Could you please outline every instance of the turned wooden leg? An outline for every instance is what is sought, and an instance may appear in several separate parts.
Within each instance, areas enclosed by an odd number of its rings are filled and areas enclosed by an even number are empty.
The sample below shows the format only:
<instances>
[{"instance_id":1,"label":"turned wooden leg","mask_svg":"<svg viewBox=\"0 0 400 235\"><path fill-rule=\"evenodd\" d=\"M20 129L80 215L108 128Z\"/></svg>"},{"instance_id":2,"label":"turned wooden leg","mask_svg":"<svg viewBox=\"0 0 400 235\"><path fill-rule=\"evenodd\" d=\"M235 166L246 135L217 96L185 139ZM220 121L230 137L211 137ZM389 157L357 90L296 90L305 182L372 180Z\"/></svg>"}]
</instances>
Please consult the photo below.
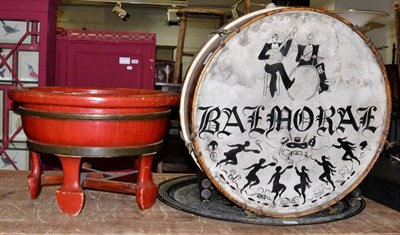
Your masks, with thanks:
<instances>
[{"instance_id":1,"label":"turned wooden leg","mask_svg":"<svg viewBox=\"0 0 400 235\"><path fill-rule=\"evenodd\" d=\"M136 195L136 200L138 205L140 209L147 209L151 207L155 203L157 192L157 185L153 183L151 168L154 154L148 155L142 155L136 160L135 165L136 169L138 172L137 184Z\"/></svg>"},{"instance_id":2,"label":"turned wooden leg","mask_svg":"<svg viewBox=\"0 0 400 235\"><path fill-rule=\"evenodd\" d=\"M28 177L28 187L31 199L36 199L38 196L40 192L41 188L41 180L42 172L40 158L39 154L35 152L31 151L30 150L31 167L31 171Z\"/></svg>"},{"instance_id":3,"label":"turned wooden leg","mask_svg":"<svg viewBox=\"0 0 400 235\"><path fill-rule=\"evenodd\" d=\"M59 156L62 165L64 176L63 183L61 187L57 190L56 195L58 206L62 213L75 216L79 214L83 207L84 203L84 194L82 188L80 184L80 179L81 157L75 157Z\"/></svg>"}]
</instances>

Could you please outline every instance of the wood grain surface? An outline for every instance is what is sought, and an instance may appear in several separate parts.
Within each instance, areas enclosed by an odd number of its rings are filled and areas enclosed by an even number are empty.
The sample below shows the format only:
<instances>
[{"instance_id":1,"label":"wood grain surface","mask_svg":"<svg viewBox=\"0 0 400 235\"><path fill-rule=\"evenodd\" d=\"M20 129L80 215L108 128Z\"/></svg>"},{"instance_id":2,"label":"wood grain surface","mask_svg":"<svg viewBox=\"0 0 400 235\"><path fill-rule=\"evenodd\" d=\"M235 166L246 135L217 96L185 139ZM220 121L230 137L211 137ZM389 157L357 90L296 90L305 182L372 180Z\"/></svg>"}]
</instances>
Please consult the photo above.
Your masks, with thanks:
<instances>
[{"instance_id":1,"label":"wood grain surface","mask_svg":"<svg viewBox=\"0 0 400 235\"><path fill-rule=\"evenodd\" d=\"M149 210L140 210L137 205L134 196L100 191L85 190L85 206L80 214L74 217L61 214L55 200L55 192L58 186L44 186L37 200L31 200L27 188L27 178L29 171L0 171L0 234L231 234L355 234L400 234L400 213L366 198L366 207L363 212L349 219L325 224L296 226L266 226L228 222L201 217L176 210L158 200ZM161 174L155 174L156 182L183 175Z\"/></svg>"}]
</instances>

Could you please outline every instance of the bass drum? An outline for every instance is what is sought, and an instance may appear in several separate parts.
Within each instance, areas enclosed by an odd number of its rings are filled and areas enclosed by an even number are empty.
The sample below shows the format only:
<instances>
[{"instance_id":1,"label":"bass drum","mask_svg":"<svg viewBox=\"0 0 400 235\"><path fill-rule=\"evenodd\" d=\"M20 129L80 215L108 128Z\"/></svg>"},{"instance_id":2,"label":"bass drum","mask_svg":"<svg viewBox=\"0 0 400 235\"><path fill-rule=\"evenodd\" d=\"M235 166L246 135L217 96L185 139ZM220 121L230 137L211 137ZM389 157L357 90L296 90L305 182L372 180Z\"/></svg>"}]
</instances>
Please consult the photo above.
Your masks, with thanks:
<instances>
[{"instance_id":1,"label":"bass drum","mask_svg":"<svg viewBox=\"0 0 400 235\"><path fill-rule=\"evenodd\" d=\"M353 190L362 181L374 164L385 141L389 123L391 102L390 91L384 66L375 48L365 35L343 18L322 10L307 8L282 8L257 11L244 16L220 29L220 33L213 36L198 53L189 69L183 86L180 109L182 135L196 163L218 189L230 200L244 209L260 215L285 218L304 216L324 209L336 203ZM298 59L308 55L323 59L324 71L318 71L318 67L310 69ZM300 98L290 89L300 85L312 93ZM292 78L289 74L300 66L302 71ZM274 59L267 57L281 53ZM325 84L326 79L334 82ZM268 53L273 48L275 53Z\"/></svg>"}]
</instances>

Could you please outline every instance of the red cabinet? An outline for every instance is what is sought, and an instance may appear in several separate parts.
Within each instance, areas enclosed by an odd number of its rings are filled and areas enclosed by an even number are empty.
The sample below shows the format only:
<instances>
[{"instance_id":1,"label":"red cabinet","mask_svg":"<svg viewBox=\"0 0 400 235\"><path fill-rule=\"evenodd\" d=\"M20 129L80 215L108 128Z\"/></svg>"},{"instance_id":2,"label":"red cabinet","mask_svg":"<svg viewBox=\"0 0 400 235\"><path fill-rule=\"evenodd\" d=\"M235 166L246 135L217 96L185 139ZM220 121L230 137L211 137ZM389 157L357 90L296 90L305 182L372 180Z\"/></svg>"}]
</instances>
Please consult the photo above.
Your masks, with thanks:
<instances>
[{"instance_id":1,"label":"red cabinet","mask_svg":"<svg viewBox=\"0 0 400 235\"><path fill-rule=\"evenodd\" d=\"M12 103L8 98L7 93L9 89L19 86L37 86L54 85L55 66L56 24L57 10L60 0L0 0L0 113L0 169L26 169L28 166L28 153L25 142L26 138L23 132L20 128L21 124L19 116L12 108Z\"/></svg>"},{"instance_id":2,"label":"red cabinet","mask_svg":"<svg viewBox=\"0 0 400 235\"><path fill-rule=\"evenodd\" d=\"M156 35L152 33L122 32L97 31L79 30L59 30L57 37L57 48L56 85L63 86L107 87L118 87L154 89L154 74L156 47Z\"/></svg>"}]
</instances>

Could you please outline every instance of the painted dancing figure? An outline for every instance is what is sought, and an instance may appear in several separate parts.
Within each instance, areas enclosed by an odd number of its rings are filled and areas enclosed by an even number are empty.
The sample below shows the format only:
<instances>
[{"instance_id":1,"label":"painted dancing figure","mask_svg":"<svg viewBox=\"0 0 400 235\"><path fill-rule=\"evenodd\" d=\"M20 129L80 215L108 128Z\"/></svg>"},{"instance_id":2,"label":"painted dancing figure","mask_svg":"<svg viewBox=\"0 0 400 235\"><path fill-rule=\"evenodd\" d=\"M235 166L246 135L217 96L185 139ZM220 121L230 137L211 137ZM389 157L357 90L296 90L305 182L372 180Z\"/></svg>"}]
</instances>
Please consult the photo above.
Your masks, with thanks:
<instances>
[{"instance_id":1,"label":"painted dancing figure","mask_svg":"<svg viewBox=\"0 0 400 235\"><path fill-rule=\"evenodd\" d=\"M300 175L300 183L294 186L294 190L301 196L303 197L303 205L306 201L306 197L305 192L306 188L310 188L310 183L312 183L307 173L309 170L304 166L302 166L301 171L301 172L295 167L296 172L299 177ZM300 189L301 191L298 190Z\"/></svg>"},{"instance_id":2,"label":"painted dancing figure","mask_svg":"<svg viewBox=\"0 0 400 235\"><path fill-rule=\"evenodd\" d=\"M350 141L345 141L346 138L338 138L339 145L331 145L334 147L339 149L341 148L346 151L342 157L342 160L347 161L353 161L353 159L357 161L360 166L360 162L358 159L354 154L353 151L355 148L355 143L349 142Z\"/></svg>"},{"instance_id":3,"label":"painted dancing figure","mask_svg":"<svg viewBox=\"0 0 400 235\"><path fill-rule=\"evenodd\" d=\"M257 175L256 175L259 170L262 169L263 169L269 166L274 166L277 164L274 162L272 162L268 164L263 166L262 164L264 164L266 160L263 158L262 157L259 161L259 163L256 163L246 168L243 169L246 170L253 168L248 174L246 177L246 178L248 181L244 186L241 191L242 192L248 185L250 189L251 187L260 183L260 181Z\"/></svg>"},{"instance_id":4,"label":"painted dancing figure","mask_svg":"<svg viewBox=\"0 0 400 235\"><path fill-rule=\"evenodd\" d=\"M225 163L225 165L231 164L232 165L237 165L238 161L237 162L237 157L236 155L241 152L249 152L260 153L260 151L258 150L246 149L250 144L249 140L244 142L246 143L242 144L228 145L228 147L230 147L234 148L223 154L227 157L226 158L217 163L216 167L222 163Z\"/></svg>"},{"instance_id":5,"label":"painted dancing figure","mask_svg":"<svg viewBox=\"0 0 400 235\"><path fill-rule=\"evenodd\" d=\"M267 183L269 184L273 181L272 191L270 192L275 193L275 198L274 196L273 202L275 205L275 201L278 196L281 197L283 193L286 189L286 187L285 185L280 183L280 179L286 170L291 168L294 166L290 166L286 167L283 171L281 171L282 167L281 166L277 166L276 168L276 172L273 174L269 182Z\"/></svg>"},{"instance_id":6,"label":"painted dancing figure","mask_svg":"<svg viewBox=\"0 0 400 235\"><path fill-rule=\"evenodd\" d=\"M314 160L318 163L317 164L323 167L324 173L320 175L319 179L327 184L328 184L328 182L332 185L333 189L333 191L335 190L335 186L331 178L331 175L334 175L335 170L333 169L337 168L333 166L330 162L326 160L327 158L326 156L322 156L322 162L317 161L319 160Z\"/></svg>"}]
</instances>

